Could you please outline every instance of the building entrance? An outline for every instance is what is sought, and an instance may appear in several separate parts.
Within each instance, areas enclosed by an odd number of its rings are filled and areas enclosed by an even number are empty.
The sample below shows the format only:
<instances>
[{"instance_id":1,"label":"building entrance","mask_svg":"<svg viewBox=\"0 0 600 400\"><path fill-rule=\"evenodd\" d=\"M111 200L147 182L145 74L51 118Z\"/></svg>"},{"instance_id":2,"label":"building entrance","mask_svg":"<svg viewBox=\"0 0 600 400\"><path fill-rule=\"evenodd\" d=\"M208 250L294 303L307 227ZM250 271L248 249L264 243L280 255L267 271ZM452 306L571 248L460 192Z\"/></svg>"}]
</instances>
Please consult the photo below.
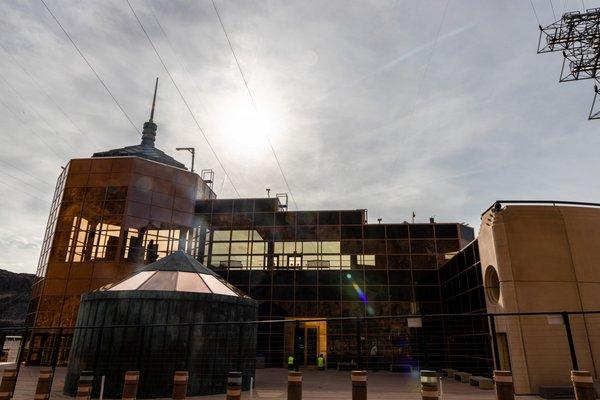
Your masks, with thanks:
<instances>
[{"instance_id":1,"label":"building entrance","mask_svg":"<svg viewBox=\"0 0 600 400\"><path fill-rule=\"evenodd\" d=\"M316 366L319 354L326 355L327 343L327 338L326 321L307 321L296 324L292 323L286 324L285 333L285 350L287 355L294 355L298 366Z\"/></svg>"}]
</instances>

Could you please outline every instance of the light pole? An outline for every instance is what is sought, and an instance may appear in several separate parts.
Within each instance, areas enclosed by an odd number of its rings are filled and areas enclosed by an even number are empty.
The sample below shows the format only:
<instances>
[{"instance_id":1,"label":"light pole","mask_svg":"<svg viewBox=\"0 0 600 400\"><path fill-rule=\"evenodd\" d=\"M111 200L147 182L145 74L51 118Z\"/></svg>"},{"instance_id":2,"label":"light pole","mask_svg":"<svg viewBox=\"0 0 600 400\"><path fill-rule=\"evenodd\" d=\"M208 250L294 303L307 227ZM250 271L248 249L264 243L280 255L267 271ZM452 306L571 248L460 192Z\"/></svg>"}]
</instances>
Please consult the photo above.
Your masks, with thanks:
<instances>
[{"instance_id":1,"label":"light pole","mask_svg":"<svg viewBox=\"0 0 600 400\"><path fill-rule=\"evenodd\" d=\"M179 147L175 149L178 151L188 151L190 152L192 156L191 165L191 172L194 172L194 168L195 152L195 148L191 147Z\"/></svg>"}]
</instances>

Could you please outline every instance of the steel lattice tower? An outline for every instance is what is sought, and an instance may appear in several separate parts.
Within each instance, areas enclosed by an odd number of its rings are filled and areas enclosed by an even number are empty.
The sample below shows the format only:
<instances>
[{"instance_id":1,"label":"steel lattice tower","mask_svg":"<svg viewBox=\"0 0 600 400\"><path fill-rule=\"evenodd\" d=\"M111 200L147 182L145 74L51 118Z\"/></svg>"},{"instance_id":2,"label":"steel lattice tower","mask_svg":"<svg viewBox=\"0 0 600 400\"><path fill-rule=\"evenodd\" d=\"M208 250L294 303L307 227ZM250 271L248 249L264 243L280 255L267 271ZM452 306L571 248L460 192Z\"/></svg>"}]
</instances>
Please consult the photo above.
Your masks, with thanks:
<instances>
[{"instance_id":1,"label":"steel lattice tower","mask_svg":"<svg viewBox=\"0 0 600 400\"><path fill-rule=\"evenodd\" d=\"M540 26L540 35L538 43L538 53L544 53L562 51L563 61L559 82L566 82L587 79L594 79L599 83L600 53L600 8L592 8L583 13L576 11L563 14L561 19L545 27ZM600 90L597 85L594 85L594 97L588 119L600 119L600 106L597 101Z\"/></svg>"}]
</instances>

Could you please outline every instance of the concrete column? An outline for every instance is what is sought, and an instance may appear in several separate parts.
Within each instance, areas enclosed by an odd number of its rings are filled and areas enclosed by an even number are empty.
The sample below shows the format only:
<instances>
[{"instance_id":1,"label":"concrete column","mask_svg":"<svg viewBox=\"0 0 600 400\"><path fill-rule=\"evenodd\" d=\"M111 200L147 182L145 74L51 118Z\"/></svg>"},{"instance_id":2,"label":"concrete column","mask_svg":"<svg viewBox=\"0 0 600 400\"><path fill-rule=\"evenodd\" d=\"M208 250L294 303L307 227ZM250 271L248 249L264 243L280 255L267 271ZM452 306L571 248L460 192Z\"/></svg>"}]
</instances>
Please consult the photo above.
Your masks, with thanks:
<instances>
[{"instance_id":1,"label":"concrete column","mask_svg":"<svg viewBox=\"0 0 600 400\"><path fill-rule=\"evenodd\" d=\"M13 397L15 387L17 378L16 369L4 369L2 376L2 380L0 384L0 400L7 400Z\"/></svg>"},{"instance_id":2,"label":"concrete column","mask_svg":"<svg viewBox=\"0 0 600 400\"><path fill-rule=\"evenodd\" d=\"M302 400L302 372L296 371L288 371L288 383L287 400Z\"/></svg>"},{"instance_id":3,"label":"concrete column","mask_svg":"<svg viewBox=\"0 0 600 400\"><path fill-rule=\"evenodd\" d=\"M514 400L514 387L512 375L511 371L504 371L494 370L493 375L495 385L496 399L499 400Z\"/></svg>"},{"instance_id":4,"label":"concrete column","mask_svg":"<svg viewBox=\"0 0 600 400\"><path fill-rule=\"evenodd\" d=\"M229 372L227 380L227 387L226 400L241 400L242 376L242 372Z\"/></svg>"},{"instance_id":5,"label":"concrete column","mask_svg":"<svg viewBox=\"0 0 600 400\"><path fill-rule=\"evenodd\" d=\"M135 400L137 396L138 385L139 381L139 371L127 371L125 374L123 391L122 396L122 400Z\"/></svg>"},{"instance_id":6,"label":"concrete column","mask_svg":"<svg viewBox=\"0 0 600 400\"><path fill-rule=\"evenodd\" d=\"M596 395L592 377L590 371L571 371L571 379L573 386L576 400L596 400Z\"/></svg>"},{"instance_id":7,"label":"concrete column","mask_svg":"<svg viewBox=\"0 0 600 400\"><path fill-rule=\"evenodd\" d=\"M172 396L173 400L185 400L187 395L188 373L187 371L176 371L174 375L174 379L173 392Z\"/></svg>"},{"instance_id":8,"label":"concrete column","mask_svg":"<svg viewBox=\"0 0 600 400\"><path fill-rule=\"evenodd\" d=\"M352 391L352 400L367 400L367 375L366 371L351 371Z\"/></svg>"},{"instance_id":9,"label":"concrete column","mask_svg":"<svg viewBox=\"0 0 600 400\"><path fill-rule=\"evenodd\" d=\"M50 392L52 384L53 377L53 373L52 369L44 369L40 371L38 380L34 400L48 400L50 397Z\"/></svg>"},{"instance_id":10,"label":"concrete column","mask_svg":"<svg viewBox=\"0 0 600 400\"><path fill-rule=\"evenodd\" d=\"M421 394L423 400L439 400L439 379L437 374L435 371L425 370L421 370L420 374L421 388Z\"/></svg>"}]
</instances>

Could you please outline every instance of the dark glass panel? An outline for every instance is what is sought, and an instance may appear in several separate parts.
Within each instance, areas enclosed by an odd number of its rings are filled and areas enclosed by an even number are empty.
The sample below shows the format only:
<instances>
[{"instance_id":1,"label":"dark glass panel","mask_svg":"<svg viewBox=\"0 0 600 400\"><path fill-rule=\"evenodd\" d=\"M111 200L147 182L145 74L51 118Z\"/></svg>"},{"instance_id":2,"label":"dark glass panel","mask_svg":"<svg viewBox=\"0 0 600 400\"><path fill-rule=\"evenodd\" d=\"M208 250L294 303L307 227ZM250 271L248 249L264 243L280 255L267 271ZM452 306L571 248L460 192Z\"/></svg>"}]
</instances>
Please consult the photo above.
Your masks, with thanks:
<instances>
[{"instance_id":1,"label":"dark glass panel","mask_svg":"<svg viewBox=\"0 0 600 400\"><path fill-rule=\"evenodd\" d=\"M321 292L321 288L319 288L319 295L318 312L317 314L319 317L332 318L340 317L341 313L341 309L339 299L339 288L331 289L336 292L338 296L337 301L322 301L320 296ZM327 324L327 330L328 336L336 331L335 327L336 328L338 324L334 321L329 321Z\"/></svg>"},{"instance_id":2,"label":"dark glass panel","mask_svg":"<svg viewBox=\"0 0 600 400\"><path fill-rule=\"evenodd\" d=\"M437 269L437 264L436 257L433 255L411 255L412 263L412 269Z\"/></svg>"},{"instance_id":3,"label":"dark glass panel","mask_svg":"<svg viewBox=\"0 0 600 400\"><path fill-rule=\"evenodd\" d=\"M364 220L363 219L363 211L359 210L355 211L345 211L341 212L341 224L346 225L359 225L363 224Z\"/></svg>"},{"instance_id":4,"label":"dark glass panel","mask_svg":"<svg viewBox=\"0 0 600 400\"><path fill-rule=\"evenodd\" d=\"M215 228L230 228L232 223L232 214L228 213L230 214L213 214L212 217L212 227Z\"/></svg>"},{"instance_id":5,"label":"dark glass panel","mask_svg":"<svg viewBox=\"0 0 600 400\"><path fill-rule=\"evenodd\" d=\"M272 235L272 239L275 241L295 241L295 227L291 226L289 227L275 227L271 229Z\"/></svg>"},{"instance_id":6,"label":"dark glass panel","mask_svg":"<svg viewBox=\"0 0 600 400\"><path fill-rule=\"evenodd\" d=\"M395 240L389 240L387 241L387 245L388 253L393 254L408 254L410 253L409 246L409 241L407 240L393 239Z\"/></svg>"},{"instance_id":7,"label":"dark glass panel","mask_svg":"<svg viewBox=\"0 0 600 400\"><path fill-rule=\"evenodd\" d=\"M108 201L104 203L104 209L105 213L110 215L115 214L123 214L125 210L125 201Z\"/></svg>"},{"instance_id":8,"label":"dark glass panel","mask_svg":"<svg viewBox=\"0 0 600 400\"><path fill-rule=\"evenodd\" d=\"M273 226L274 224L274 213L255 213L254 216L254 225L257 226Z\"/></svg>"},{"instance_id":9,"label":"dark glass panel","mask_svg":"<svg viewBox=\"0 0 600 400\"><path fill-rule=\"evenodd\" d=\"M234 213L233 216L233 229L245 228L249 229L252 225L253 221L253 214L251 213Z\"/></svg>"},{"instance_id":10,"label":"dark glass panel","mask_svg":"<svg viewBox=\"0 0 600 400\"><path fill-rule=\"evenodd\" d=\"M295 306L295 315L299 317L313 317L319 315L318 312L319 306L317 302L311 301L304 301L300 302L296 301Z\"/></svg>"},{"instance_id":11,"label":"dark glass panel","mask_svg":"<svg viewBox=\"0 0 600 400\"><path fill-rule=\"evenodd\" d=\"M386 252L386 241L384 240L365 240L364 243L364 254L385 254Z\"/></svg>"},{"instance_id":12,"label":"dark glass panel","mask_svg":"<svg viewBox=\"0 0 600 400\"><path fill-rule=\"evenodd\" d=\"M334 226L319 226L318 229L318 240L326 241L331 240L336 240L336 241L340 239L340 228L339 224Z\"/></svg>"},{"instance_id":13,"label":"dark glass panel","mask_svg":"<svg viewBox=\"0 0 600 400\"><path fill-rule=\"evenodd\" d=\"M408 238L408 226L407 224L404 224L400 225L386 225L387 237L388 239L397 238Z\"/></svg>"},{"instance_id":14,"label":"dark glass panel","mask_svg":"<svg viewBox=\"0 0 600 400\"><path fill-rule=\"evenodd\" d=\"M412 297L412 290L411 286L389 286L389 291L390 301L410 301ZM404 307L401 308L404 310Z\"/></svg>"},{"instance_id":15,"label":"dark glass panel","mask_svg":"<svg viewBox=\"0 0 600 400\"><path fill-rule=\"evenodd\" d=\"M295 275L296 279L296 284L299 285L316 285L317 283L317 271L297 271Z\"/></svg>"},{"instance_id":16,"label":"dark glass panel","mask_svg":"<svg viewBox=\"0 0 600 400\"><path fill-rule=\"evenodd\" d=\"M213 206L212 212L215 213L228 213L232 212L233 208L233 200L227 200L212 200Z\"/></svg>"},{"instance_id":17,"label":"dark glass panel","mask_svg":"<svg viewBox=\"0 0 600 400\"><path fill-rule=\"evenodd\" d=\"M235 199L233 203L233 211L236 212L253 212L254 206L254 201L251 199Z\"/></svg>"},{"instance_id":18,"label":"dark glass panel","mask_svg":"<svg viewBox=\"0 0 600 400\"><path fill-rule=\"evenodd\" d=\"M415 287L416 301L439 301L439 292L437 286L425 286L423 287Z\"/></svg>"},{"instance_id":19,"label":"dark glass panel","mask_svg":"<svg viewBox=\"0 0 600 400\"><path fill-rule=\"evenodd\" d=\"M210 214L212 211L212 205L213 201L204 200L200 200L196 202L195 209L195 213L205 213Z\"/></svg>"},{"instance_id":20,"label":"dark glass panel","mask_svg":"<svg viewBox=\"0 0 600 400\"><path fill-rule=\"evenodd\" d=\"M271 272L269 271L261 271L253 270L251 271L250 272L250 283L256 285L270 285L271 283Z\"/></svg>"},{"instance_id":21,"label":"dark glass panel","mask_svg":"<svg viewBox=\"0 0 600 400\"><path fill-rule=\"evenodd\" d=\"M280 286L273 286L272 292L273 300L294 300L294 286L282 285L278 285ZM275 315L275 311L273 311L273 315Z\"/></svg>"},{"instance_id":22,"label":"dark glass panel","mask_svg":"<svg viewBox=\"0 0 600 400\"><path fill-rule=\"evenodd\" d=\"M297 232L296 234L297 240L304 241L312 241L316 240L317 236L316 227L314 226L298 226L297 228Z\"/></svg>"},{"instance_id":23,"label":"dark glass panel","mask_svg":"<svg viewBox=\"0 0 600 400\"><path fill-rule=\"evenodd\" d=\"M292 212L279 212L275 213L275 225L280 226L294 226L296 223L296 213Z\"/></svg>"},{"instance_id":24,"label":"dark glass panel","mask_svg":"<svg viewBox=\"0 0 600 400\"><path fill-rule=\"evenodd\" d=\"M62 201L65 202L75 201L80 202L78 201L83 201L85 194L85 188L83 187L74 187L72 188L66 188L64 191L63 197Z\"/></svg>"},{"instance_id":25,"label":"dark glass panel","mask_svg":"<svg viewBox=\"0 0 600 400\"><path fill-rule=\"evenodd\" d=\"M388 290L387 286L367 286L366 289L367 302L380 301L388 301Z\"/></svg>"},{"instance_id":26,"label":"dark glass panel","mask_svg":"<svg viewBox=\"0 0 600 400\"><path fill-rule=\"evenodd\" d=\"M296 301L316 301L317 299L317 290L316 286L295 286L295 297Z\"/></svg>"},{"instance_id":27,"label":"dark glass panel","mask_svg":"<svg viewBox=\"0 0 600 400\"><path fill-rule=\"evenodd\" d=\"M342 284L345 285L351 285L355 283L359 285L360 286L364 285L364 274L362 270L354 270L352 271L342 271Z\"/></svg>"},{"instance_id":28,"label":"dark glass panel","mask_svg":"<svg viewBox=\"0 0 600 400\"><path fill-rule=\"evenodd\" d=\"M416 285L438 285L438 275L437 271L413 271L413 283Z\"/></svg>"},{"instance_id":29,"label":"dark glass panel","mask_svg":"<svg viewBox=\"0 0 600 400\"><path fill-rule=\"evenodd\" d=\"M342 241L341 244L341 253L344 254L362 254L363 252L363 242L360 240L349 240L347 241Z\"/></svg>"},{"instance_id":30,"label":"dark glass panel","mask_svg":"<svg viewBox=\"0 0 600 400\"><path fill-rule=\"evenodd\" d=\"M414 224L409 226L410 234L411 239L418 238L433 238L434 234L433 225L429 224Z\"/></svg>"},{"instance_id":31,"label":"dark glass panel","mask_svg":"<svg viewBox=\"0 0 600 400\"><path fill-rule=\"evenodd\" d=\"M319 217L318 224L321 225L339 225L340 221L340 213L335 211L320 211L319 214L318 219Z\"/></svg>"},{"instance_id":32,"label":"dark glass panel","mask_svg":"<svg viewBox=\"0 0 600 400\"><path fill-rule=\"evenodd\" d=\"M291 271L274 271L273 274L273 285L292 285L294 282L294 272L293 270Z\"/></svg>"},{"instance_id":33,"label":"dark glass panel","mask_svg":"<svg viewBox=\"0 0 600 400\"><path fill-rule=\"evenodd\" d=\"M411 240L411 252L414 254L436 254L435 247L435 240Z\"/></svg>"},{"instance_id":34,"label":"dark glass panel","mask_svg":"<svg viewBox=\"0 0 600 400\"><path fill-rule=\"evenodd\" d=\"M342 317L361 317L365 316L365 305L361 302L342 302ZM354 321L351 322L354 323Z\"/></svg>"},{"instance_id":35,"label":"dark glass panel","mask_svg":"<svg viewBox=\"0 0 600 400\"><path fill-rule=\"evenodd\" d=\"M387 269L387 260L385 255L376 255L375 258L375 266L370 268L379 269Z\"/></svg>"},{"instance_id":36,"label":"dark glass panel","mask_svg":"<svg viewBox=\"0 0 600 400\"><path fill-rule=\"evenodd\" d=\"M342 226L341 235L342 239L362 239L362 226L352 226L348 225L350 226Z\"/></svg>"},{"instance_id":37,"label":"dark glass panel","mask_svg":"<svg viewBox=\"0 0 600 400\"><path fill-rule=\"evenodd\" d=\"M457 240L436 240L437 250L437 252L442 254L445 253L455 252L460 250L459 247L459 241Z\"/></svg>"},{"instance_id":38,"label":"dark glass panel","mask_svg":"<svg viewBox=\"0 0 600 400\"><path fill-rule=\"evenodd\" d=\"M467 241L469 242L473 240L474 240L474 230L472 227L460 224L460 234L462 239Z\"/></svg>"},{"instance_id":39,"label":"dark glass panel","mask_svg":"<svg viewBox=\"0 0 600 400\"><path fill-rule=\"evenodd\" d=\"M388 281L387 271L374 271L366 270L365 273L365 281L366 285L387 285Z\"/></svg>"},{"instance_id":40,"label":"dark glass panel","mask_svg":"<svg viewBox=\"0 0 600 400\"><path fill-rule=\"evenodd\" d=\"M274 198L265 198L261 199L255 199L254 202L255 202L254 209L255 212L273 212L277 210L278 208L279 203L278 199Z\"/></svg>"},{"instance_id":41,"label":"dark glass panel","mask_svg":"<svg viewBox=\"0 0 600 400\"><path fill-rule=\"evenodd\" d=\"M389 284L392 285L410 285L412 281L412 272L410 271L395 271L391 270L388 272Z\"/></svg>"},{"instance_id":42,"label":"dark glass panel","mask_svg":"<svg viewBox=\"0 0 600 400\"><path fill-rule=\"evenodd\" d=\"M338 271L319 271L318 273L319 285L339 285L340 283L340 272Z\"/></svg>"},{"instance_id":43,"label":"dark glass panel","mask_svg":"<svg viewBox=\"0 0 600 400\"><path fill-rule=\"evenodd\" d=\"M271 286L250 286L249 291L249 293L248 293L250 297L256 300L269 300L271 297Z\"/></svg>"},{"instance_id":44,"label":"dark glass panel","mask_svg":"<svg viewBox=\"0 0 600 400\"><path fill-rule=\"evenodd\" d=\"M433 227L435 227L435 232L436 238L458 238L458 232L457 225L455 224L437 224Z\"/></svg>"},{"instance_id":45,"label":"dark glass panel","mask_svg":"<svg viewBox=\"0 0 600 400\"><path fill-rule=\"evenodd\" d=\"M385 239L385 225L365 225L364 228L364 238L367 239Z\"/></svg>"},{"instance_id":46,"label":"dark glass panel","mask_svg":"<svg viewBox=\"0 0 600 400\"><path fill-rule=\"evenodd\" d=\"M303 212L298 212L297 215L297 224L300 225L316 225L317 223L317 212L305 211Z\"/></svg>"},{"instance_id":47,"label":"dark glass panel","mask_svg":"<svg viewBox=\"0 0 600 400\"><path fill-rule=\"evenodd\" d=\"M338 301L341 299L340 286L330 286L318 285L318 293L319 301L334 301L332 300Z\"/></svg>"},{"instance_id":48,"label":"dark glass panel","mask_svg":"<svg viewBox=\"0 0 600 400\"><path fill-rule=\"evenodd\" d=\"M230 270L229 273L228 277L228 281L232 284L237 286L242 284L246 284L247 286L249 279L249 271L238 271Z\"/></svg>"}]
</instances>

